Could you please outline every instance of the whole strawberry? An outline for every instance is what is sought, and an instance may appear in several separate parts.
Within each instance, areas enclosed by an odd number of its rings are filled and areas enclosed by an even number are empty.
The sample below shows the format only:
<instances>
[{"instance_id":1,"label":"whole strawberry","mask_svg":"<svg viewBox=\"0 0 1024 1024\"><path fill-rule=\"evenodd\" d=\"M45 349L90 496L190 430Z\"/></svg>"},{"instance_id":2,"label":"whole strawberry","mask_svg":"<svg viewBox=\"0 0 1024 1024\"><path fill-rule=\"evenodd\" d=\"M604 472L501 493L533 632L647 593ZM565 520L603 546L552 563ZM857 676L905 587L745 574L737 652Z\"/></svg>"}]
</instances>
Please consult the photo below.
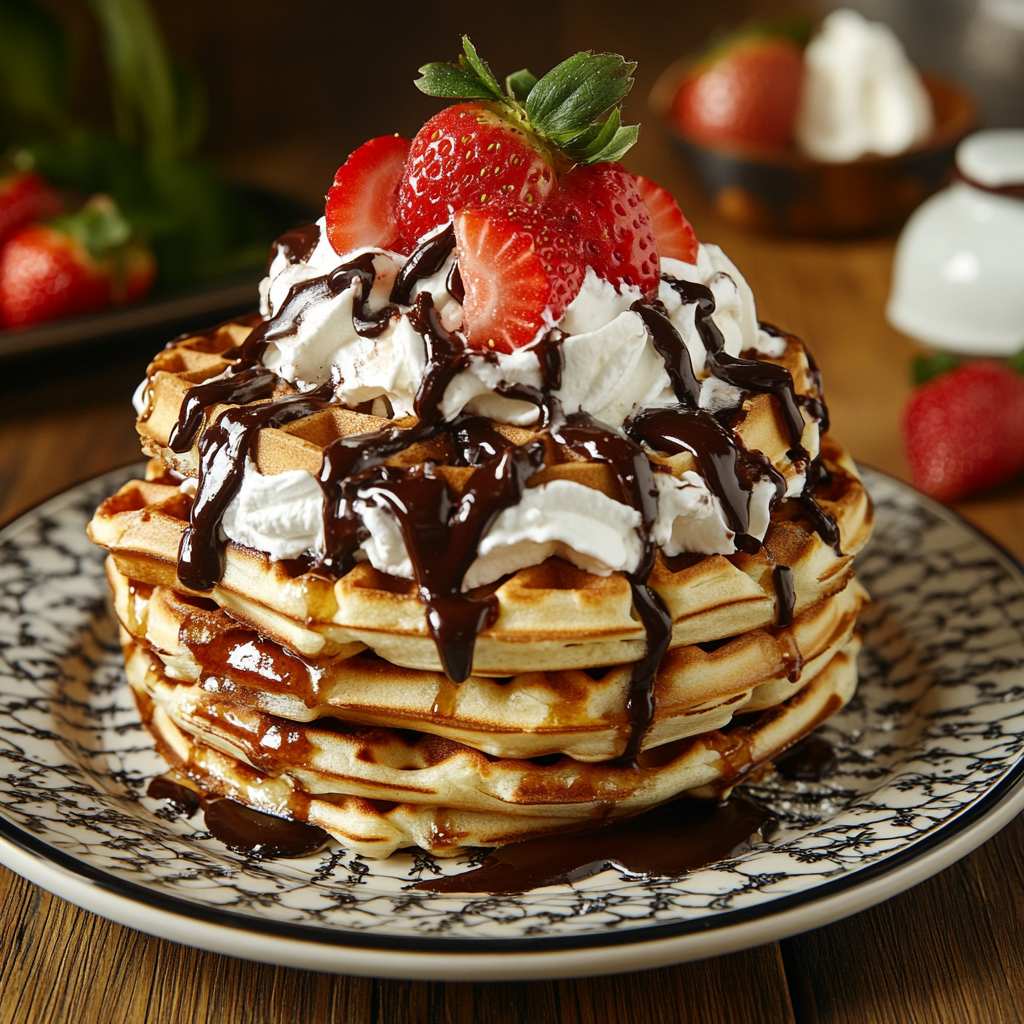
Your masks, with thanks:
<instances>
[{"instance_id":1,"label":"whole strawberry","mask_svg":"<svg viewBox=\"0 0 1024 1024\"><path fill-rule=\"evenodd\" d=\"M131 240L131 229L108 196L96 196L77 213L48 223L30 224L14 234L0 250L0 324L7 328L26 327L53 319L92 312L113 305L133 301L144 296L153 284L156 266L149 248Z\"/></svg>"},{"instance_id":2,"label":"whole strawberry","mask_svg":"<svg viewBox=\"0 0 1024 1024\"><path fill-rule=\"evenodd\" d=\"M678 91L673 106L673 119L682 133L701 142L752 145L781 148L789 143L797 113L804 74L803 49L790 38L756 31L742 33L716 47L695 66Z\"/></svg>"},{"instance_id":3,"label":"whole strawberry","mask_svg":"<svg viewBox=\"0 0 1024 1024\"><path fill-rule=\"evenodd\" d=\"M32 171L20 171L0 177L0 245L7 241L14 233L33 221L46 219L57 216L62 212L63 206L59 195L40 175Z\"/></svg>"},{"instance_id":4,"label":"whole strawberry","mask_svg":"<svg viewBox=\"0 0 1024 1024\"><path fill-rule=\"evenodd\" d=\"M1024 377L1000 362L978 361L964 364L922 385L911 397L904 411L902 426L906 452L915 486L938 499L949 502L1007 481L1024 470Z\"/></svg>"}]
</instances>

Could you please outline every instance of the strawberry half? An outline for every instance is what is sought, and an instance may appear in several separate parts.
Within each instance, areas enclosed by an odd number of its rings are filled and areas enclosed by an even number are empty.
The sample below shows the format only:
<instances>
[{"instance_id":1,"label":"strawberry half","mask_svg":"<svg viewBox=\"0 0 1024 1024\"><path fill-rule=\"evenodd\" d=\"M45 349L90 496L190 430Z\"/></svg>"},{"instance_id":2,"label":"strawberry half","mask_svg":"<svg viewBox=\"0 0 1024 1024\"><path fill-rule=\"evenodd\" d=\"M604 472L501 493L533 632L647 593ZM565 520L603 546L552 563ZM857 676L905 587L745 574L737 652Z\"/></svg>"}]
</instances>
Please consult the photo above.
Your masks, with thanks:
<instances>
[{"instance_id":1,"label":"strawberry half","mask_svg":"<svg viewBox=\"0 0 1024 1024\"><path fill-rule=\"evenodd\" d=\"M620 163L601 162L590 166L578 166L561 178L562 191L558 201L558 211L570 237L574 238L583 264L591 266L598 275L618 286L638 287L646 298L656 298L660 282L660 258L649 212L634 178Z\"/></svg>"},{"instance_id":2,"label":"strawberry half","mask_svg":"<svg viewBox=\"0 0 1024 1024\"><path fill-rule=\"evenodd\" d=\"M570 259L562 257L552 264L552 254L557 251L560 238L557 227L549 227L519 210L518 220L505 211L493 208L469 208L457 214L454 221L459 267L465 293L463 304L464 327L470 346L479 349L491 349L506 353L535 341L541 332L560 319L565 307L579 289L583 270Z\"/></svg>"},{"instance_id":3,"label":"strawberry half","mask_svg":"<svg viewBox=\"0 0 1024 1024\"><path fill-rule=\"evenodd\" d=\"M693 228L682 212L674 197L666 190L648 178L637 175L634 179L650 215L652 228L660 256L675 259L692 264L697 262L699 243Z\"/></svg>"},{"instance_id":4,"label":"strawberry half","mask_svg":"<svg viewBox=\"0 0 1024 1024\"><path fill-rule=\"evenodd\" d=\"M362 247L394 248L399 244L401 235L396 214L396 192L404 171L410 147L409 141L397 136L384 136L369 141L354 151L336 173L333 184L327 195L326 212L327 237L333 249L340 255Z\"/></svg>"},{"instance_id":5,"label":"strawberry half","mask_svg":"<svg viewBox=\"0 0 1024 1024\"><path fill-rule=\"evenodd\" d=\"M902 426L906 452L915 485L929 495L948 502L1002 483L1024 470L1024 377L999 362L978 361L967 363L924 384L911 396L904 411Z\"/></svg>"}]
</instances>

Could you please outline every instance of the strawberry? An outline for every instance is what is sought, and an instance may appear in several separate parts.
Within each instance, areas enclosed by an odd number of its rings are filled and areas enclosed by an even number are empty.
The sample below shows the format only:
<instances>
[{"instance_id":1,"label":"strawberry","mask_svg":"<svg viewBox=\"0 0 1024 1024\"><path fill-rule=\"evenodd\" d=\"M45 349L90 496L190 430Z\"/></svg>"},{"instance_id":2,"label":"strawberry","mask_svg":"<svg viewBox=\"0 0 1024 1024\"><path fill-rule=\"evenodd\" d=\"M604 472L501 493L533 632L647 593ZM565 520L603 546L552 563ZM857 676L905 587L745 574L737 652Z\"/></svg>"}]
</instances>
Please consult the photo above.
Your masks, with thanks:
<instances>
[{"instance_id":1,"label":"strawberry","mask_svg":"<svg viewBox=\"0 0 1024 1024\"><path fill-rule=\"evenodd\" d=\"M62 213L62 202L57 192L37 173L29 171L11 173L0 179L0 246L19 229L34 221L54 217Z\"/></svg>"},{"instance_id":2,"label":"strawberry","mask_svg":"<svg viewBox=\"0 0 1024 1024\"><path fill-rule=\"evenodd\" d=\"M46 224L30 224L14 234L0 251L0 324L6 327L23 327L61 317L82 314L141 298L153 284L156 266L148 248L131 239L131 229L109 197L96 196L77 213Z\"/></svg>"},{"instance_id":3,"label":"strawberry","mask_svg":"<svg viewBox=\"0 0 1024 1024\"><path fill-rule=\"evenodd\" d=\"M1024 470L1024 377L1000 363L985 361L968 362L926 383L915 391L905 407L902 425L905 448L915 486L941 501L951 501L1006 481Z\"/></svg>"},{"instance_id":4,"label":"strawberry","mask_svg":"<svg viewBox=\"0 0 1024 1024\"><path fill-rule=\"evenodd\" d=\"M780 148L787 146L797 114L804 73L803 49L791 39L762 32L744 32L714 49L685 79L674 100L673 119L682 133L702 142L752 145Z\"/></svg>"},{"instance_id":5,"label":"strawberry","mask_svg":"<svg viewBox=\"0 0 1024 1024\"><path fill-rule=\"evenodd\" d=\"M598 275L615 284L638 287L648 299L656 297L660 280L660 259L649 212L634 177L620 164L603 162L590 166L576 167L562 178L563 189L559 199L559 212L570 236L575 238L583 263L594 268Z\"/></svg>"},{"instance_id":6,"label":"strawberry","mask_svg":"<svg viewBox=\"0 0 1024 1024\"><path fill-rule=\"evenodd\" d=\"M617 159L635 143L639 128L620 126L618 105L631 88L634 65L613 54L576 53L539 80L524 69L508 77L503 90L467 38L463 37L464 53L455 64L430 64L421 69L422 78L415 83L426 94L467 101L437 113L414 138L398 195L398 217L404 235L412 242L468 207L536 207L549 224L556 218L548 206L559 198L558 175L573 168Z\"/></svg>"},{"instance_id":7,"label":"strawberry","mask_svg":"<svg viewBox=\"0 0 1024 1024\"><path fill-rule=\"evenodd\" d=\"M336 173L333 184L326 198L326 223L328 240L335 252L341 255L364 246L392 248L399 244L401 233L396 215L396 191L403 174L410 147L409 141L398 136L385 136L370 140L354 151Z\"/></svg>"},{"instance_id":8,"label":"strawberry","mask_svg":"<svg viewBox=\"0 0 1024 1024\"><path fill-rule=\"evenodd\" d=\"M399 188L398 217L404 236L413 240L451 219L452 211L489 202L542 203L555 187L555 172L550 151L546 151L537 137L503 114L498 104L475 102L451 106L430 119L413 140L406 170Z\"/></svg>"},{"instance_id":9,"label":"strawberry","mask_svg":"<svg viewBox=\"0 0 1024 1024\"><path fill-rule=\"evenodd\" d=\"M511 213L491 206L463 209L454 219L459 268L465 292L463 304L464 328L471 347L506 352L532 342L563 315L566 306L579 290L583 269L563 253L565 240L556 226L543 223L529 210L515 209Z\"/></svg>"},{"instance_id":10,"label":"strawberry","mask_svg":"<svg viewBox=\"0 0 1024 1024\"><path fill-rule=\"evenodd\" d=\"M637 188L649 212L659 255L696 265L699 244L693 228L682 212L675 199L668 191L646 177L636 175L635 180Z\"/></svg>"}]
</instances>

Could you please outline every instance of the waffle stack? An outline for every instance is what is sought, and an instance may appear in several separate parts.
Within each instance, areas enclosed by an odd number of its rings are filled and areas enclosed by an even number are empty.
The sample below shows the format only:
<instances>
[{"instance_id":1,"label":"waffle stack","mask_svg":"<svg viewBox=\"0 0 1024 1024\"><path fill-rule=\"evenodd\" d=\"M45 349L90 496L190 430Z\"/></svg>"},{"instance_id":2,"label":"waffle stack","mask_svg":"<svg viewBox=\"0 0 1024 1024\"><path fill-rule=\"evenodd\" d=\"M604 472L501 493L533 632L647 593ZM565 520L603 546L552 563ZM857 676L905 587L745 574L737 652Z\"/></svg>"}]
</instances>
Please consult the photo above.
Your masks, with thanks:
<instances>
[{"instance_id":1,"label":"waffle stack","mask_svg":"<svg viewBox=\"0 0 1024 1024\"><path fill-rule=\"evenodd\" d=\"M638 692L638 672L651 641L637 605L637 583L621 572L599 577L555 556L469 593L487 606L466 679L451 681L417 582L378 571L366 560L337 571L308 560L281 560L221 538L223 564L211 586L182 583L178 558L195 512L203 439L228 406L207 404L191 446L173 443L202 385L244 369L252 319L174 342L150 364L138 428L150 462L145 480L131 481L96 510L90 536L109 551L108 568L132 690L159 752L194 787L278 816L313 822L360 854L378 858L412 845L448 857L465 847L501 845L639 812L683 794L719 799L844 705L856 688L857 616L867 597L853 576L853 558L871 534L871 505L849 457L809 419L804 444L817 469L813 498L776 501L762 546L732 555L656 554L646 585L672 620L666 648L645 692ZM320 474L326 449L340 438L371 437L414 424L331 402L253 433L247 455L265 477L299 469ZM542 445L543 458L525 487L566 479L614 497L617 485L606 461L567 448L548 429L489 424L513 449ZM729 427L746 449L761 452L783 477L795 472L784 418L775 396L749 394ZM459 463L443 431L394 449L383 464L413 476L425 466L458 497L484 469ZM789 337L783 354L771 361L789 369L798 396L819 400L816 375L799 340ZM691 452L663 453L647 448L653 468L678 476L701 467ZM281 378L253 404L286 402L297 390Z\"/></svg>"}]
</instances>

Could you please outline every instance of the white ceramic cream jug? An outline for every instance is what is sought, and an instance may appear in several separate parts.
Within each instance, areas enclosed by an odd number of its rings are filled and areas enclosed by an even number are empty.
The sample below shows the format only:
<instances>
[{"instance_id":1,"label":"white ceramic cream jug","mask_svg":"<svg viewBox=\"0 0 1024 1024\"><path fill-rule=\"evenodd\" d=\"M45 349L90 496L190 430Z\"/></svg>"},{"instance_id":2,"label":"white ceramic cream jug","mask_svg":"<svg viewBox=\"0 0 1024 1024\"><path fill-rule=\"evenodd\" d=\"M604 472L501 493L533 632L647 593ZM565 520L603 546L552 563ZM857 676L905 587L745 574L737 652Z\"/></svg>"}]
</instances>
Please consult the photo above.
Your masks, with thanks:
<instances>
[{"instance_id":1,"label":"white ceramic cream jug","mask_svg":"<svg viewBox=\"0 0 1024 1024\"><path fill-rule=\"evenodd\" d=\"M1007 356L1024 348L1024 129L996 129L977 132L963 140L955 153L959 180L923 203L909 219L897 244L891 294L887 309L888 319L897 329L931 346L976 355Z\"/></svg>"}]
</instances>

